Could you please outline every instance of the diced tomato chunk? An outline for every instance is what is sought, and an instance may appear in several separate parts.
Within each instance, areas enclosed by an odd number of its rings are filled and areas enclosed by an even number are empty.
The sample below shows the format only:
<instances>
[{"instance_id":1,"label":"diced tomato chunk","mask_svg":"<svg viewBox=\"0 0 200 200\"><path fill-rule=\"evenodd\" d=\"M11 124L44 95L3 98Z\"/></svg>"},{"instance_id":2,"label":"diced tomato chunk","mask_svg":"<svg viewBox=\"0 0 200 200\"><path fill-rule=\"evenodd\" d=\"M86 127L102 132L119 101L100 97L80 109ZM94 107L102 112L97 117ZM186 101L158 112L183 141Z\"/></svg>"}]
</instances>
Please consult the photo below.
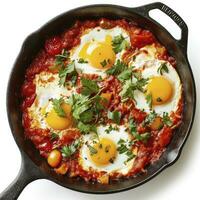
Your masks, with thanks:
<instances>
[{"instance_id":1,"label":"diced tomato chunk","mask_svg":"<svg viewBox=\"0 0 200 200\"><path fill-rule=\"evenodd\" d=\"M132 115L135 121L139 123L141 123L145 118L147 114L146 113L141 111L137 109L134 109L130 112L132 112Z\"/></svg>"},{"instance_id":2,"label":"diced tomato chunk","mask_svg":"<svg viewBox=\"0 0 200 200\"><path fill-rule=\"evenodd\" d=\"M154 41L155 43L155 39L153 35L150 31L146 30L142 30L139 34L134 34L136 33L131 34L131 43L133 47L137 48L141 48L145 46L153 43Z\"/></svg>"}]
</instances>

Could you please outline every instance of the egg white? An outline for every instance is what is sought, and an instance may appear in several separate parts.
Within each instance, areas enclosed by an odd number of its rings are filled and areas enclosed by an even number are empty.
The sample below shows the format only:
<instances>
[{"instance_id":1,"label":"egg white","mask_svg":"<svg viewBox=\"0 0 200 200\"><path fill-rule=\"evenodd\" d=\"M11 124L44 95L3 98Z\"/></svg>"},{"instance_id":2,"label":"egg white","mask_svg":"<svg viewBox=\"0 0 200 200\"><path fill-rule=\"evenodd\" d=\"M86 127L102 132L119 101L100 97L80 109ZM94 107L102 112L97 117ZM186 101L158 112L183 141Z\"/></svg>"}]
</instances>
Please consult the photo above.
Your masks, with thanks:
<instances>
[{"instance_id":1,"label":"egg white","mask_svg":"<svg viewBox=\"0 0 200 200\"><path fill-rule=\"evenodd\" d=\"M134 69L145 67L143 66L148 65L148 63L156 59L157 59L158 50L159 51L163 50L159 47L158 47L154 44L151 45L147 45L141 48L133 54L134 59L129 63L130 66L134 66L136 68Z\"/></svg>"},{"instance_id":2,"label":"egg white","mask_svg":"<svg viewBox=\"0 0 200 200\"><path fill-rule=\"evenodd\" d=\"M121 34L130 45L130 38L128 34L125 30L120 27L115 27L111 29L102 29L101 27L97 27L95 28L90 30L83 34L81 38L81 41L79 46L74 48L70 51L70 56L71 60L74 60L76 69L79 73L96 74L104 77L105 76L106 76L105 70L95 68L88 63L78 63L79 58L79 54L84 45L89 42L93 41L97 42L101 42L105 41L106 35L110 35L113 38ZM126 50L122 50L122 51L116 54L116 62L117 60L117 59L121 59L123 54L125 51ZM88 51L90 51L91 50L89 46Z\"/></svg>"},{"instance_id":3,"label":"egg white","mask_svg":"<svg viewBox=\"0 0 200 200\"><path fill-rule=\"evenodd\" d=\"M121 174L125 175L129 172L133 165L135 159L129 160L131 161L126 162L128 157L125 153L123 154L118 154L115 159L113 163L110 163L106 166L98 166L91 160L88 154L88 148L86 144L85 145L86 142L91 145L94 144L91 142L95 141L99 141L96 139L94 139L94 134L90 133L92 134L84 135L83 138L83 144L80 150L79 164L81 165L84 170L88 171L91 169L98 172L106 172L111 175L112 173L117 172ZM118 143L120 139L122 139L127 142L125 143L128 147L128 145L131 140L131 135L126 131L126 127L124 126L118 126L119 130L113 130L109 133L108 134L104 131L110 126L108 125L104 126L100 125L97 129L97 133L98 133L100 139L103 138L107 138L113 141L116 145L117 148L120 145L116 143Z\"/></svg>"},{"instance_id":4,"label":"egg white","mask_svg":"<svg viewBox=\"0 0 200 200\"><path fill-rule=\"evenodd\" d=\"M155 105L151 108L154 109L157 114L162 115L163 115L164 112L168 112L169 114L173 111L174 112L177 110L179 101L180 101L181 96L182 92L182 87L180 79L178 74L175 69L170 63L163 60L154 59L156 60L152 60L147 63L146 63L145 67L142 71L142 77L145 78L151 78L157 76L161 76L158 71L158 69L162 63L166 63L167 67L169 71L168 73L163 73L163 75L162 76L169 80L171 83L173 87L173 95L169 102L159 105ZM151 111L148 104L147 103L145 98L145 94L137 90L136 90L134 94L134 95L136 102L136 108L143 110L148 113Z\"/></svg>"}]
</instances>

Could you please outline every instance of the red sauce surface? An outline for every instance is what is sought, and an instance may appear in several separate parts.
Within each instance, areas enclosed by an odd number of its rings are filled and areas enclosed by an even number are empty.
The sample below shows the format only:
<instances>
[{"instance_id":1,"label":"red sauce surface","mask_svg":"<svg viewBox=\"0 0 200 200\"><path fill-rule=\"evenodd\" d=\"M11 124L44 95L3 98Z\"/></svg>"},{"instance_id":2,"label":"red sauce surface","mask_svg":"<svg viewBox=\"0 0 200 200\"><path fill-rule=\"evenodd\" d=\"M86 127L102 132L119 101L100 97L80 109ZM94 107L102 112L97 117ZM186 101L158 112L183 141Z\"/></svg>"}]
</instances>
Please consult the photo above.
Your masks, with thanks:
<instances>
[{"instance_id":1,"label":"red sauce surface","mask_svg":"<svg viewBox=\"0 0 200 200\"><path fill-rule=\"evenodd\" d=\"M27 108L31 106L34 101L36 96L35 91L35 86L33 82L35 75L43 71L48 71L50 66L54 63L55 55L59 54L64 49L69 50L80 43L80 38L81 34L85 29L99 26L107 29L119 26L123 28L129 32L133 51L146 45L154 43L159 45L156 39L150 31L140 28L137 24L123 20L115 20L101 19L96 21L91 20L82 22L78 22L71 28L65 31L61 34L47 39L44 46L27 69L26 74L25 81L22 87L21 94L23 98L22 108L23 112L23 124L25 132L25 136L31 140L40 152L42 156L47 157L50 151L56 146L61 147L72 142L77 138L80 137L80 133L73 130L67 134L60 140L51 140L49 130L37 129L30 129L31 119L29 118ZM165 126L159 131L151 131L151 137L147 143L138 142L134 145L139 148L137 157L134 165L131 171L127 176L128 177L133 176L140 172L144 171L145 167L149 164L159 159L160 156L165 149L165 148L169 143L171 139L173 131L171 128ZM125 120L127 116L131 115L137 123L139 133L143 133L147 130L141 125L147 114L135 108L133 103L122 104L119 94L121 87L119 80L113 76L110 76L101 83L104 87L104 92L110 92L114 98L112 98L108 109L111 110L113 109L121 111L123 117ZM81 177L87 181L96 181L98 177L102 176L104 172L84 171L78 163L77 159L69 159L64 161L67 165L68 171L68 175L72 177L77 176ZM176 125L181 123L183 104L181 99L177 113L173 113L172 116L174 120L173 123ZM159 58L169 61L174 66L177 64L174 58L168 55L166 50L161 55L160 53ZM118 179L121 175L116 173L112 175L111 179ZM74 154L73 158L78 157L78 154ZM97 78L94 74L91 79Z\"/></svg>"}]
</instances>

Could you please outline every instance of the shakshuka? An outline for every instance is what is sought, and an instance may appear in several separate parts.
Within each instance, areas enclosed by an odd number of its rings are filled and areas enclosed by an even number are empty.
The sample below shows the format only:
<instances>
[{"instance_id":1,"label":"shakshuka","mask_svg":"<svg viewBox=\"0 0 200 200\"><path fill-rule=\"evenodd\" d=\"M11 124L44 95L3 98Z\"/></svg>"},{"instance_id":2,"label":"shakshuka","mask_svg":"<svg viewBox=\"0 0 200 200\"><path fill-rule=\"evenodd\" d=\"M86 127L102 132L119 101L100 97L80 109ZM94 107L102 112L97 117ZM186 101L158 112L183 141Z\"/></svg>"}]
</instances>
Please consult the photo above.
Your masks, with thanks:
<instances>
[{"instance_id":1,"label":"shakshuka","mask_svg":"<svg viewBox=\"0 0 200 200\"><path fill-rule=\"evenodd\" d=\"M27 69L21 92L22 98L23 124L26 138L30 139L55 173L71 177L78 177L87 181L98 182L106 185L112 180L133 177L140 173L145 173L146 167L157 161L165 150L173 135L174 129L181 125L183 104L182 85L176 69L176 60L168 54L166 48L159 43L150 31L142 28L138 24L124 20L101 19L97 20L78 21L69 29L58 35L54 35L46 40L43 47Z\"/></svg>"}]
</instances>

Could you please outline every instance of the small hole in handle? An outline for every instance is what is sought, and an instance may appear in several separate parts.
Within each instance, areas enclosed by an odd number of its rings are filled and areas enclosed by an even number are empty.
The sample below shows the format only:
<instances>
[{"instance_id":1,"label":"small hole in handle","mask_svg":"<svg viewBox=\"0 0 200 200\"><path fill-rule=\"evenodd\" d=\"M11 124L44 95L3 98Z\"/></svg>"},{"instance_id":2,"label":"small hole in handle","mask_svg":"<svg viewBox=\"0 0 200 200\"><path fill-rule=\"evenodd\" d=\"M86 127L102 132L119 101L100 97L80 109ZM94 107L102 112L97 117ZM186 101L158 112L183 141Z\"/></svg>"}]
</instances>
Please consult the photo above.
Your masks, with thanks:
<instances>
[{"instance_id":1,"label":"small hole in handle","mask_svg":"<svg viewBox=\"0 0 200 200\"><path fill-rule=\"evenodd\" d=\"M171 34L176 40L180 40L181 38L181 30L179 26L168 16L164 13L158 9L154 9L149 12L149 16L158 22L170 32L168 33L172 33Z\"/></svg>"}]
</instances>

